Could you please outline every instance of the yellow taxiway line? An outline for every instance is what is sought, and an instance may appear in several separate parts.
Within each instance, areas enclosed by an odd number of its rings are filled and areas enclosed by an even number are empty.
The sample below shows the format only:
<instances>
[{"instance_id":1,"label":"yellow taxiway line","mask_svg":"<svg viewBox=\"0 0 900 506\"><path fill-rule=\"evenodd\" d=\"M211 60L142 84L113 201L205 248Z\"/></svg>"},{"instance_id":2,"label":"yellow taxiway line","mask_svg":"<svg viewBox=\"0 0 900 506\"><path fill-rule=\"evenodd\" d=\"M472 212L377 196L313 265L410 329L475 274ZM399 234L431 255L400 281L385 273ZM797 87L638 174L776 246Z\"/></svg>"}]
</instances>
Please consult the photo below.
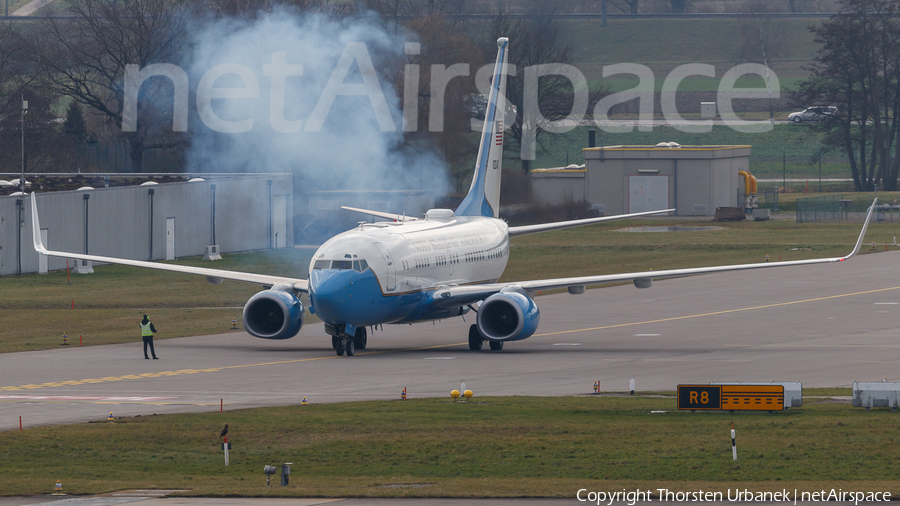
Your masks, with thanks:
<instances>
[{"instance_id":1,"label":"yellow taxiway line","mask_svg":"<svg viewBox=\"0 0 900 506\"><path fill-rule=\"evenodd\" d=\"M336 359L343 358L336 355L239 365L197 369L185 369L173 371L165 371L132 375L112 376L84 379L0 387L0 392L4 392L39 389L80 385L171 376L218 372L230 369L267 366ZM675 321L786 306L891 291L900 289L899 287L894 287L857 292L779 303L690 315L644 321L539 334L535 334L536 337L559 335L657 323ZM453 343L447 344L397 350L390 350L359 353L360 356L411 351L418 351L459 346L467 343Z\"/></svg>"}]
</instances>

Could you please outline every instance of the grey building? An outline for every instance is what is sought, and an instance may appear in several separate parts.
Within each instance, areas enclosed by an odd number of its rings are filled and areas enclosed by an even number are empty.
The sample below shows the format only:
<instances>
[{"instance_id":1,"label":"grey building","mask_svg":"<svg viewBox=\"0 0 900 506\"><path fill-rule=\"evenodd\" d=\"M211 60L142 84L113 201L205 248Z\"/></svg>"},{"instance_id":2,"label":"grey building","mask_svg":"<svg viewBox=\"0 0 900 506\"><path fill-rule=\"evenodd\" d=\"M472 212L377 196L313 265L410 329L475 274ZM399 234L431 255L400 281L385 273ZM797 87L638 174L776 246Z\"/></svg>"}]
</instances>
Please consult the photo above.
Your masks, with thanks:
<instances>
[{"instance_id":1,"label":"grey building","mask_svg":"<svg viewBox=\"0 0 900 506\"><path fill-rule=\"evenodd\" d=\"M243 175L185 182L51 192L36 194L42 235L47 249L142 260L157 260L204 255L207 246L218 244L220 252L236 252L293 246L292 175ZM0 275L66 269L66 259L39 257L32 245L32 222L30 196L11 195L0 197Z\"/></svg>"},{"instance_id":2,"label":"grey building","mask_svg":"<svg viewBox=\"0 0 900 506\"><path fill-rule=\"evenodd\" d=\"M587 201L595 211L608 215L675 208L677 216L713 216L717 207L740 206L738 192L743 180L738 171L748 171L751 146L682 146L672 143L661 143L656 146L606 146L583 149L585 165L556 169L539 169L532 172L533 188L537 199L544 203L559 204L569 201Z\"/></svg>"}]
</instances>

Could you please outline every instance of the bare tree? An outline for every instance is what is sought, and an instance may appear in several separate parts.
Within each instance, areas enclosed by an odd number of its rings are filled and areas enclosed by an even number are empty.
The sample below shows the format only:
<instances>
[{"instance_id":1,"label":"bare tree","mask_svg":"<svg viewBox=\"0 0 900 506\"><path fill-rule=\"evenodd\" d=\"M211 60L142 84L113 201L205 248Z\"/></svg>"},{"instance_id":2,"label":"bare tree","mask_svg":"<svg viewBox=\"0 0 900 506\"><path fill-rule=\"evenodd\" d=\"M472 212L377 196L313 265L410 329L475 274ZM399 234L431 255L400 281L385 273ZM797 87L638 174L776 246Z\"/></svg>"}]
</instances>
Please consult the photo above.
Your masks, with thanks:
<instances>
[{"instance_id":1,"label":"bare tree","mask_svg":"<svg viewBox=\"0 0 900 506\"><path fill-rule=\"evenodd\" d=\"M7 22L0 22L0 171L17 172L24 167L25 172L60 166L66 157L57 154L69 147L66 142L59 142L55 119L50 107L57 97L47 90L35 85L35 73L25 50L18 25ZM23 115L23 100L28 102L27 114Z\"/></svg>"},{"instance_id":2,"label":"bare tree","mask_svg":"<svg viewBox=\"0 0 900 506\"><path fill-rule=\"evenodd\" d=\"M527 10L525 19L510 17L503 5L499 3L497 13L487 31L489 37L482 43L485 53L493 56L496 50L496 39L500 37L510 38L509 63L516 66L516 74L507 77L506 101L517 109L516 121L509 126L509 134L506 138L512 141L509 145L521 148L526 130L532 127L537 141L544 130L541 125L526 124L524 70L528 67L541 64L559 64L570 65L574 63L571 46L559 41L556 14L557 4L551 0L530 0L526 5ZM552 122L568 117L573 108L574 92L571 81L561 75L550 75L539 78L536 93L541 116ZM522 169L525 173L530 171L531 159L521 159ZM592 103L600 93L593 93Z\"/></svg>"},{"instance_id":3,"label":"bare tree","mask_svg":"<svg viewBox=\"0 0 900 506\"><path fill-rule=\"evenodd\" d=\"M406 22L405 28L419 34L421 47L419 54L406 56L407 64L417 65L419 70L418 106L417 125L407 125L406 142L413 144L420 140L426 140L432 145L439 146L457 181L457 187L461 189L461 181L471 169L467 163L473 155L469 124L470 98L476 91L472 73L484 63L481 53L455 15L436 14L416 18ZM470 70L469 78L451 78L445 87L439 85L435 88L434 79L443 80L432 75L433 65L442 70L454 64L467 64ZM394 81L397 89L405 89L410 83L405 81L406 72L397 75ZM432 90L438 91L439 96L432 96ZM441 118L432 118L435 113ZM442 128L431 128L439 124Z\"/></svg>"},{"instance_id":4,"label":"bare tree","mask_svg":"<svg viewBox=\"0 0 900 506\"><path fill-rule=\"evenodd\" d=\"M841 146L849 160L851 172L857 191L871 191L880 181L884 189L893 190L897 188L900 159L896 153L900 144L900 18L900 7L894 0L841 0L841 12L820 25L809 28L822 46L811 67L811 77L801 83L799 91L791 96L793 104L836 106L838 110L833 121L822 123L821 128L827 132L826 142L832 145Z\"/></svg>"},{"instance_id":5,"label":"bare tree","mask_svg":"<svg viewBox=\"0 0 900 506\"><path fill-rule=\"evenodd\" d=\"M623 12L626 12L632 14L638 14L639 10L639 0L609 0L609 3L616 8Z\"/></svg>"},{"instance_id":6,"label":"bare tree","mask_svg":"<svg viewBox=\"0 0 900 506\"><path fill-rule=\"evenodd\" d=\"M741 25L741 48L739 59L746 62L757 63L765 66L766 73L765 78L768 95L768 105L771 125L774 125L774 105L772 95L771 78L770 71L774 66L776 60L783 57L784 46L786 38L786 31L784 27L770 17L762 15L745 18ZM743 12L749 14L767 14L772 7L771 3L761 0L751 0L744 3Z\"/></svg>"},{"instance_id":7,"label":"bare tree","mask_svg":"<svg viewBox=\"0 0 900 506\"><path fill-rule=\"evenodd\" d=\"M137 104L138 118L135 132L122 132L125 65L134 64L142 68L155 63L179 63L187 45L187 4L181 0L119 0L113 3L102 0L72 0L65 6L65 17L45 19L27 38L29 42L28 50L41 69L44 82L57 93L68 96L106 117L113 127L118 128L118 137L128 141L133 172L142 172L144 151L161 148L173 148L187 142L186 134L172 132L171 122L173 85L168 79L150 78L141 86Z\"/></svg>"},{"instance_id":8,"label":"bare tree","mask_svg":"<svg viewBox=\"0 0 900 506\"><path fill-rule=\"evenodd\" d=\"M413 22L425 18L439 19L448 24L451 29L456 29L469 12L469 0L365 0L364 4L367 8L380 14L391 26L394 33L399 33L400 21Z\"/></svg>"},{"instance_id":9,"label":"bare tree","mask_svg":"<svg viewBox=\"0 0 900 506\"><path fill-rule=\"evenodd\" d=\"M688 0L669 0L670 8L671 8L671 12L676 13L681 13L685 12L687 6Z\"/></svg>"}]
</instances>

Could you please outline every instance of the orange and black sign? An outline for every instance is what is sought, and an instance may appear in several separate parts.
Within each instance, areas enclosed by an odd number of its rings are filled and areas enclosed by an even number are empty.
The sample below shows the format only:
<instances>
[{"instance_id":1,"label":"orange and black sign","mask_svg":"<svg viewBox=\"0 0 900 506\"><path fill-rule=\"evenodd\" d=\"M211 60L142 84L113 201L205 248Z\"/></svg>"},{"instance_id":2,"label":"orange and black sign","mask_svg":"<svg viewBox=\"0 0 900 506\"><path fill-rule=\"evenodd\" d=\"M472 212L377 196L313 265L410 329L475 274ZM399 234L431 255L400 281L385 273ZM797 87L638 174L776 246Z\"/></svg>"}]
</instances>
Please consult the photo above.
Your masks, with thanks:
<instances>
[{"instance_id":1,"label":"orange and black sign","mask_svg":"<svg viewBox=\"0 0 900 506\"><path fill-rule=\"evenodd\" d=\"M750 410L779 411L784 409L784 387L780 385L752 385L743 384L739 385L678 385L678 410Z\"/></svg>"},{"instance_id":2,"label":"orange and black sign","mask_svg":"<svg viewBox=\"0 0 900 506\"><path fill-rule=\"evenodd\" d=\"M722 410L765 410L772 411L784 409L784 385L722 385Z\"/></svg>"},{"instance_id":3,"label":"orange and black sign","mask_svg":"<svg viewBox=\"0 0 900 506\"><path fill-rule=\"evenodd\" d=\"M722 410L722 386L716 385L678 385L678 409L691 410Z\"/></svg>"}]
</instances>

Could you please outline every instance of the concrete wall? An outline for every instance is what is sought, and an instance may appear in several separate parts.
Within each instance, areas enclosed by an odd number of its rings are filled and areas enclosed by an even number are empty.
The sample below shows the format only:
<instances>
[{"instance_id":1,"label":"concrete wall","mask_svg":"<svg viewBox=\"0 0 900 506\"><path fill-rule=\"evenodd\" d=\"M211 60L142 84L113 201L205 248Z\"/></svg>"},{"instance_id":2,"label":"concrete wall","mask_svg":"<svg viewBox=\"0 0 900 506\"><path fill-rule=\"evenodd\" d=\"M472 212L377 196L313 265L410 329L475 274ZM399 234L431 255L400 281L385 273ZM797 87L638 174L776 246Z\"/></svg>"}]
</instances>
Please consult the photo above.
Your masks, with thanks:
<instances>
[{"instance_id":1,"label":"concrete wall","mask_svg":"<svg viewBox=\"0 0 900 506\"><path fill-rule=\"evenodd\" d=\"M586 169L570 169L560 168L558 169L536 169L531 172L532 184L534 195L538 196L541 203L553 205L560 205L572 201L588 200L588 192L586 182Z\"/></svg>"},{"instance_id":2,"label":"concrete wall","mask_svg":"<svg viewBox=\"0 0 900 506\"><path fill-rule=\"evenodd\" d=\"M212 185L215 185L215 238L222 252L230 252L267 249L274 243L274 232L269 223L283 227L278 246L293 245L292 188L291 176L242 176L194 182L107 188L37 194L42 229L47 229L47 249L85 253L85 223L87 223L87 253L97 255L145 260L166 259L167 218L175 218L175 257L202 255L212 242ZM38 256L32 247L31 196L0 196L0 275L17 274L17 231L21 230L21 272L38 272ZM273 202L279 200L285 204L284 218L270 216L276 206L270 204L270 190ZM66 258L49 258L49 270L66 268ZM19 225L17 199L23 202L23 220ZM151 219L151 188L153 211ZM152 255L151 250L151 220L152 224Z\"/></svg>"},{"instance_id":3,"label":"concrete wall","mask_svg":"<svg viewBox=\"0 0 900 506\"><path fill-rule=\"evenodd\" d=\"M714 216L716 207L740 205L736 201L737 189L741 186L738 170L748 170L751 146L685 146L678 148L659 148L652 146L608 146L583 149L586 164L583 176L575 171L563 170L536 171L532 173L535 195L542 203L559 203L566 193L576 196L585 194L587 202L607 215L629 213L632 198L630 186L633 177L666 177L668 208L675 208L678 216ZM654 180L661 184L662 180Z\"/></svg>"}]
</instances>

